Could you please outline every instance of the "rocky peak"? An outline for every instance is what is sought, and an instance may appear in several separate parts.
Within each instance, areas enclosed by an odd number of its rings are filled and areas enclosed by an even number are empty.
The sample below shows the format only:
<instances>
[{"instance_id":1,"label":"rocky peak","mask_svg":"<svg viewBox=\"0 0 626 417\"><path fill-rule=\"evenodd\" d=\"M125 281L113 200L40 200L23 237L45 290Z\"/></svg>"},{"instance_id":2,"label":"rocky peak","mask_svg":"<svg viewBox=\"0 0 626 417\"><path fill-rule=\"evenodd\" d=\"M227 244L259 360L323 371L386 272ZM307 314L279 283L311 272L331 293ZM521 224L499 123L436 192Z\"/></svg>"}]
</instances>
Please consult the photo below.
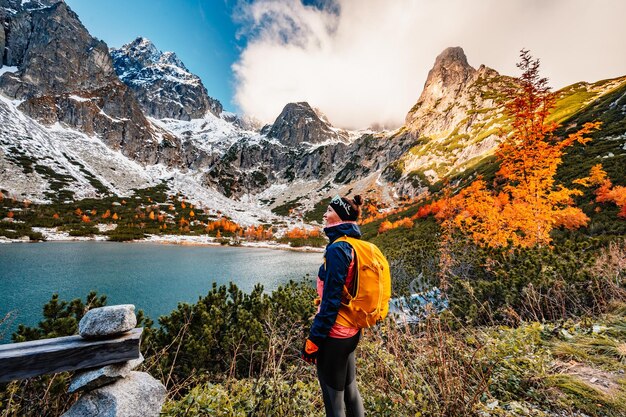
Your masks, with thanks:
<instances>
[{"instance_id":1,"label":"rocky peak","mask_svg":"<svg viewBox=\"0 0 626 417\"><path fill-rule=\"evenodd\" d=\"M416 104L406 116L406 125L416 130L422 128L420 120L424 119L427 114L436 113L448 113L462 98L467 92L468 87L473 84L479 74L477 70L470 66L462 47L448 47L436 59L433 67L429 72L422 92Z\"/></svg>"},{"instance_id":2,"label":"rocky peak","mask_svg":"<svg viewBox=\"0 0 626 417\"><path fill-rule=\"evenodd\" d=\"M160 57L162 54L150 40L141 36L119 49L112 49L112 54L123 54L127 56L128 60L145 66L149 64L158 62Z\"/></svg>"},{"instance_id":3,"label":"rocky peak","mask_svg":"<svg viewBox=\"0 0 626 417\"><path fill-rule=\"evenodd\" d=\"M323 115L324 120L318 115L319 111L314 110L307 102L299 102L295 103L290 103L286 105L269 130L267 134L268 137L277 139L282 143L289 146L297 146L303 143L308 143L312 144L339 139L341 135L334 129Z\"/></svg>"},{"instance_id":4,"label":"rocky peak","mask_svg":"<svg viewBox=\"0 0 626 417\"><path fill-rule=\"evenodd\" d=\"M133 90L143 109L147 114L158 119L169 118L184 120L204 117L209 111L218 117L222 111L222 106L220 102L208 96L207 92L199 77L189 72L181 60L172 52L160 52L151 41L143 37L139 37L118 49L110 49L116 71L121 80Z\"/></svg>"},{"instance_id":5,"label":"rocky peak","mask_svg":"<svg viewBox=\"0 0 626 417\"><path fill-rule=\"evenodd\" d=\"M423 91L414 107L410 110L406 118L405 128L417 141L418 147L402 157L402 175L419 170L433 181L438 180L445 167L451 172L477 157L486 155L497 146L502 118L502 111L495 98L494 92L503 91L509 80L494 70L482 65L477 70L470 66L462 48L446 48L436 59L435 63L428 75ZM395 176L398 171L390 170Z\"/></svg>"},{"instance_id":6,"label":"rocky peak","mask_svg":"<svg viewBox=\"0 0 626 417\"><path fill-rule=\"evenodd\" d=\"M464 51L461 47L448 47L437 56L433 69L433 70L450 68L455 66L460 68L473 69L468 63L467 58Z\"/></svg>"},{"instance_id":7,"label":"rocky peak","mask_svg":"<svg viewBox=\"0 0 626 417\"><path fill-rule=\"evenodd\" d=\"M174 52L162 52L158 50L152 41L139 35L136 39L120 48L110 50L114 56L121 55L125 56L127 61L141 67L145 67L158 64L165 65L173 65L187 72L188 70L183 63Z\"/></svg>"},{"instance_id":8,"label":"rocky peak","mask_svg":"<svg viewBox=\"0 0 626 417\"><path fill-rule=\"evenodd\" d=\"M5 13L10 14L15 14L21 11L26 10L33 10L46 8L62 2L64 0L0 0L0 14L4 11Z\"/></svg>"},{"instance_id":9,"label":"rocky peak","mask_svg":"<svg viewBox=\"0 0 626 417\"><path fill-rule=\"evenodd\" d=\"M429 72L423 91L418 101L426 104L433 103L441 99L450 99L456 97L462 88L467 85L468 81L472 80L476 72L474 68L469 65L465 54L462 48L458 47L451 47L446 49L436 58L434 66Z\"/></svg>"},{"instance_id":10,"label":"rocky peak","mask_svg":"<svg viewBox=\"0 0 626 417\"><path fill-rule=\"evenodd\" d=\"M100 87L111 82L117 78L105 43L90 36L74 12L63 2L58 2L49 7L28 9L34 2L24 3L22 12L6 17L4 22L6 39L4 65L19 67L19 76L6 75L0 78L0 88L7 96L23 99L44 94L58 94L73 90L82 90ZM49 73L53 67L54 77Z\"/></svg>"},{"instance_id":11,"label":"rocky peak","mask_svg":"<svg viewBox=\"0 0 626 417\"><path fill-rule=\"evenodd\" d=\"M55 2L51 0L20 3L21 9L0 16L0 24L5 30L5 55L2 62L9 66L17 67L17 71L6 72L0 76L0 92L9 97L23 100L18 109L45 124L62 123L76 128L89 135L97 135L109 146L136 160L147 163L163 162L180 165L180 143L174 143L167 149L161 149L162 143L143 113L130 89L120 81L114 69L107 45L91 36L78 17L64 2ZM0 5L11 4L10 0L0 0Z\"/></svg>"}]
</instances>

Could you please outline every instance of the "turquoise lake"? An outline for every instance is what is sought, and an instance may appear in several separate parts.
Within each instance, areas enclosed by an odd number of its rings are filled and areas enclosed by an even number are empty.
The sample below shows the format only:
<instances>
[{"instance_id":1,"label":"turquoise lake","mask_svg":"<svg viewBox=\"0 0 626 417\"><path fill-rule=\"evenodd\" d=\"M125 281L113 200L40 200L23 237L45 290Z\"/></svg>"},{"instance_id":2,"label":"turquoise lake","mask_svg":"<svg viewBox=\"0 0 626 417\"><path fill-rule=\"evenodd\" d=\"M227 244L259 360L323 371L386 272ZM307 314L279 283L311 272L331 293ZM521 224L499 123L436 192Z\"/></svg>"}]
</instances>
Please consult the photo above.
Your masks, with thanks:
<instances>
[{"instance_id":1,"label":"turquoise lake","mask_svg":"<svg viewBox=\"0 0 626 417\"><path fill-rule=\"evenodd\" d=\"M13 312L13 321L0 327L4 337L0 343L10 343L10 336L19 323L35 326L42 318L42 306L57 292L61 300L84 299L91 289L107 296L107 304L133 304L156 322L158 317L169 313L181 302L194 302L209 291L213 283L226 284L232 281L245 292L250 292L256 283L261 283L268 292L289 281L306 279L312 283L322 258L322 253L295 252L271 249L167 245L144 243L86 242L46 242L31 244L0 244L0 319L9 312Z\"/></svg>"}]
</instances>

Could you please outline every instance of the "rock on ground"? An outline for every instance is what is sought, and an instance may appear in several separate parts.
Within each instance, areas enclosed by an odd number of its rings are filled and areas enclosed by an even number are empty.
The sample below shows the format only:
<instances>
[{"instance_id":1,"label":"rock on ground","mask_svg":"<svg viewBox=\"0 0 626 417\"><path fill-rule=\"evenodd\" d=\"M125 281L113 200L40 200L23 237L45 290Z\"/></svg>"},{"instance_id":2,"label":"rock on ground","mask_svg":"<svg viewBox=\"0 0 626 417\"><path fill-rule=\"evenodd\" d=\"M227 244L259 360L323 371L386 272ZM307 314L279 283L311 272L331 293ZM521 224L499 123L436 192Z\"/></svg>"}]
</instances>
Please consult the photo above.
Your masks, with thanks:
<instances>
[{"instance_id":1,"label":"rock on ground","mask_svg":"<svg viewBox=\"0 0 626 417\"><path fill-rule=\"evenodd\" d=\"M114 382L129 375L131 371L140 365L144 360L143 356L140 356L139 358L122 363L109 365L96 369L86 371L75 374L68 390L71 393L79 390L82 391L89 391Z\"/></svg>"},{"instance_id":2,"label":"rock on ground","mask_svg":"<svg viewBox=\"0 0 626 417\"><path fill-rule=\"evenodd\" d=\"M166 394L166 388L157 380L147 373L133 371L125 378L119 380L113 384L102 387L85 394L65 413L61 417L158 417Z\"/></svg>"}]
</instances>

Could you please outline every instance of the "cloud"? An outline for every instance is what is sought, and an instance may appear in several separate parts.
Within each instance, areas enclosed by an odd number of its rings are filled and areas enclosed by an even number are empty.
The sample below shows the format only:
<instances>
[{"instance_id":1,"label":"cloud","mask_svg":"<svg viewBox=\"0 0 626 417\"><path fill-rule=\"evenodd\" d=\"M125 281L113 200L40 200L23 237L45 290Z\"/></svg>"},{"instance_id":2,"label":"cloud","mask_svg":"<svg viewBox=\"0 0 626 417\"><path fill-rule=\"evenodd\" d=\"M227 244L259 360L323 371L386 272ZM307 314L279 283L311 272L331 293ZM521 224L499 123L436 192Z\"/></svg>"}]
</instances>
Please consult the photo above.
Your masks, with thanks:
<instances>
[{"instance_id":1,"label":"cloud","mask_svg":"<svg viewBox=\"0 0 626 417\"><path fill-rule=\"evenodd\" d=\"M626 3L622 0L368 0L335 0L322 6L307 6L296 0L254 0L239 4L239 24L247 42L233 68L235 76L235 101L244 113L272 123L287 102L306 101L323 111L334 125L349 128L361 128L377 124L393 127L401 125L408 111L418 99L429 71L437 55L448 46L462 46L472 66L486 65L508 75L518 75L515 65L520 48L526 48L542 61L542 74L550 79L553 86L558 88L581 80L594 81L626 74L626 25L622 24L626 11Z\"/></svg>"}]
</instances>

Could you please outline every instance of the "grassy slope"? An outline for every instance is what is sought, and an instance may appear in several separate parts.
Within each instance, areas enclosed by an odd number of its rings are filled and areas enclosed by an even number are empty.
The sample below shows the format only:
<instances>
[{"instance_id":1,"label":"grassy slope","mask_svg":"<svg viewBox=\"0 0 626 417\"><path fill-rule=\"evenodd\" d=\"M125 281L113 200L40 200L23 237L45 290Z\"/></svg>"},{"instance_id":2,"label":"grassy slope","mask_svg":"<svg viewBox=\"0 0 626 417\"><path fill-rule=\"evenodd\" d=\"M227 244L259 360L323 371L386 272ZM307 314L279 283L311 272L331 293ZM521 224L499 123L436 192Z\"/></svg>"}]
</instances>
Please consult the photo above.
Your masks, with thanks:
<instances>
[{"instance_id":1,"label":"grassy slope","mask_svg":"<svg viewBox=\"0 0 626 417\"><path fill-rule=\"evenodd\" d=\"M555 110L551 116L552 120L559 121L563 127L556 132L560 137L568 134L566 127L574 128L588 122L597 120L602 122L602 128L591 136L593 140L585 145L574 145L564 157L563 162L557 173L557 180L569 186L574 179L587 176L591 167L601 162L614 184L626 185L626 118L623 113L626 108L626 77L615 80L605 80L590 85L579 83L559 91ZM626 226L624 221L616 219L617 208L606 204L600 213L593 212L593 194L588 190L577 202L592 219L588 232L596 236L610 230L616 235L626 235ZM498 169L498 165L495 157L489 156L468 167L465 171L452 175L449 181L462 187L470 183L478 175L482 175L488 183L493 180ZM381 219L364 226L365 236L369 238L375 238L379 224L386 219ZM388 220L392 221L412 215L417 211L417 207L409 207L405 211L389 216ZM597 98L598 92L608 83L617 84L612 90ZM407 229L401 229L392 233L394 239L399 238ZM432 191L440 190L442 185L440 181L432 187ZM380 237L378 241L388 239ZM417 228L422 223L417 222Z\"/></svg>"}]
</instances>

